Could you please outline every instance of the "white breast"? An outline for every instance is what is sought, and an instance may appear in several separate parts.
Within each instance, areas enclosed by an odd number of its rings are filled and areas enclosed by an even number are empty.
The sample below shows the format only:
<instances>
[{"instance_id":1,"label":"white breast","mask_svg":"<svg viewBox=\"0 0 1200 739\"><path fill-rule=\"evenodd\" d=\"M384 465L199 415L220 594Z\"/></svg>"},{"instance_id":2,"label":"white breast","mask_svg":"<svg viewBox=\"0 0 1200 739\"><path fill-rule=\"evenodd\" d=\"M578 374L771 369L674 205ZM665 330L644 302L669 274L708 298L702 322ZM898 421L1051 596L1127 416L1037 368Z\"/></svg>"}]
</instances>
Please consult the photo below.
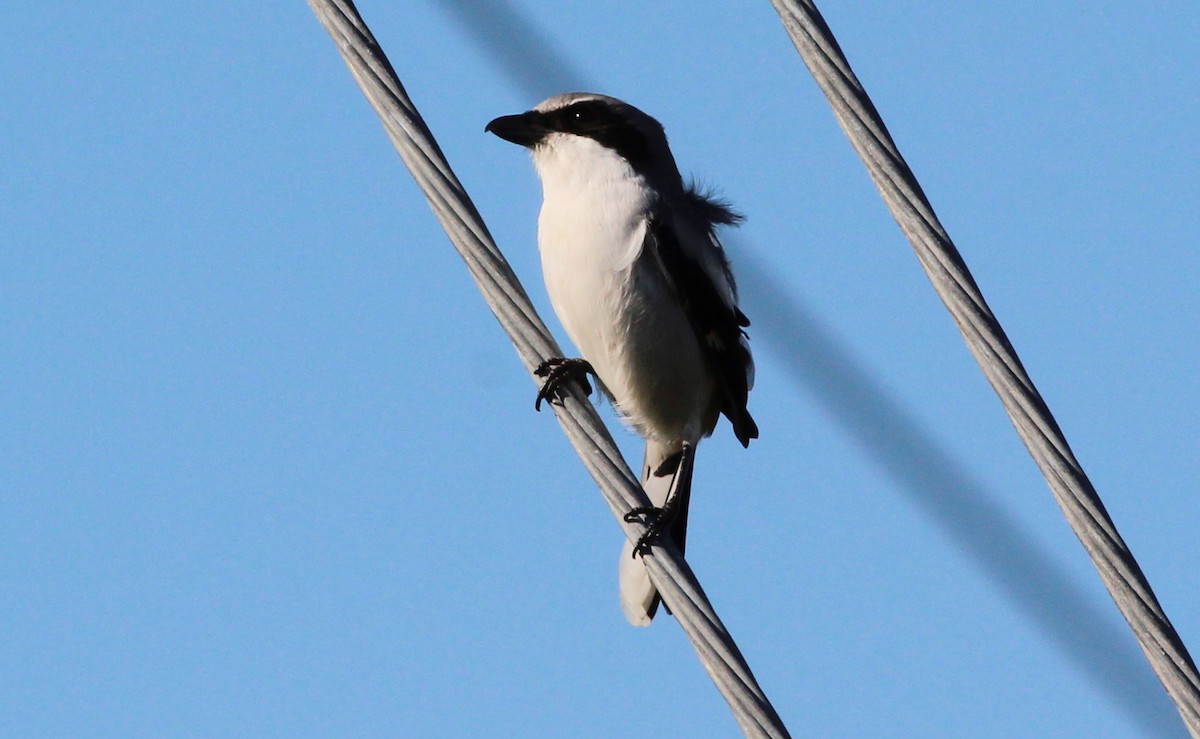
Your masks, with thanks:
<instances>
[{"instance_id":1,"label":"white breast","mask_svg":"<svg viewBox=\"0 0 1200 739\"><path fill-rule=\"evenodd\" d=\"M652 194L644 181L622 158L589 138L559 136L536 149L534 160L543 185L544 200L539 219L538 240L546 286L553 308L574 344L593 366L618 408L645 436L697 440L715 423L715 386L685 315L662 277L656 261L641 258Z\"/></svg>"}]
</instances>

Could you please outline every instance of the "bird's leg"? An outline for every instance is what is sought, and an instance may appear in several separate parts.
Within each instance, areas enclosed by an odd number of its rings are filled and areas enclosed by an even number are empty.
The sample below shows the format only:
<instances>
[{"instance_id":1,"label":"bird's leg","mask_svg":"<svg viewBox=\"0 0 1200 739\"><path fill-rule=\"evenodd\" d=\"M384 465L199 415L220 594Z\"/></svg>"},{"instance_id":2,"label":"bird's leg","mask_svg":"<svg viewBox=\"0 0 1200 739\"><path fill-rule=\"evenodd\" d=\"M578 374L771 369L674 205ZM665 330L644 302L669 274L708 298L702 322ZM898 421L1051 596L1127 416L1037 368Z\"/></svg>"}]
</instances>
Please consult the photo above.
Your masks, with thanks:
<instances>
[{"instance_id":1,"label":"bird's leg","mask_svg":"<svg viewBox=\"0 0 1200 739\"><path fill-rule=\"evenodd\" d=\"M646 531L641 535L633 547L632 556L635 558L648 552L673 521L678 509L680 496L678 492L682 486L689 485L692 466L690 458L694 453L694 445L685 441L681 450L665 460L654 472L654 476L672 475L672 480L662 507L649 506L637 507L623 515L625 522L635 522L642 516L646 516L648 520Z\"/></svg>"},{"instance_id":2,"label":"bird's leg","mask_svg":"<svg viewBox=\"0 0 1200 739\"><path fill-rule=\"evenodd\" d=\"M591 395L592 389L586 378L589 374L598 378L591 364L582 358L573 358L553 357L542 362L535 370L535 376L546 378L536 397L535 410L540 411L540 405L545 400L561 405L562 399L561 389L564 383L574 380L579 383L586 395Z\"/></svg>"},{"instance_id":3,"label":"bird's leg","mask_svg":"<svg viewBox=\"0 0 1200 739\"><path fill-rule=\"evenodd\" d=\"M680 451L668 457L655 469L650 473L654 477L661 477L672 474L671 484L668 489L668 499L672 496L673 491L678 488L675 478L678 474L683 459L684 451ZM636 507L627 512L623 517L626 522L634 522L642 515L655 516L660 514L663 509L654 505ZM668 501L664 499L664 508Z\"/></svg>"}]
</instances>

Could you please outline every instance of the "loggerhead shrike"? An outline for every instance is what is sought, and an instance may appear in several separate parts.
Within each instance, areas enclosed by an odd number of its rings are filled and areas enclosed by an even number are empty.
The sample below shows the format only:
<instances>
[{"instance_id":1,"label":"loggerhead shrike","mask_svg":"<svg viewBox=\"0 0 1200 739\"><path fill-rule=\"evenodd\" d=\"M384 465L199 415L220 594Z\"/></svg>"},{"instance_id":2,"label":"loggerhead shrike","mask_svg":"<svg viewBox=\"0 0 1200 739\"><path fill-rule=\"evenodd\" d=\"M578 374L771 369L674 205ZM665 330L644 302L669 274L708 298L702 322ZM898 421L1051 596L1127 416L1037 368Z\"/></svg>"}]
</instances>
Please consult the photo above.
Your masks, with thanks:
<instances>
[{"instance_id":1,"label":"loggerhead shrike","mask_svg":"<svg viewBox=\"0 0 1200 739\"><path fill-rule=\"evenodd\" d=\"M646 514L650 530L637 544L625 543L619 573L621 606L631 624L648 626L661 601L639 556L665 528L681 551L684 547L695 445L712 432L720 414L726 415L743 447L759 434L746 406L754 372L745 330L750 322L739 309L731 268L714 233L719 226L736 224L741 218L723 204L683 182L660 123L635 107L613 98L588 92L553 96L526 113L495 118L485 130L530 149L544 192L538 224L538 242L546 287L554 310L583 359L550 359L537 370L547 380L536 400L554 399L561 383L591 374L625 420L646 440L641 482L655 508L628 512L626 519Z\"/></svg>"}]
</instances>

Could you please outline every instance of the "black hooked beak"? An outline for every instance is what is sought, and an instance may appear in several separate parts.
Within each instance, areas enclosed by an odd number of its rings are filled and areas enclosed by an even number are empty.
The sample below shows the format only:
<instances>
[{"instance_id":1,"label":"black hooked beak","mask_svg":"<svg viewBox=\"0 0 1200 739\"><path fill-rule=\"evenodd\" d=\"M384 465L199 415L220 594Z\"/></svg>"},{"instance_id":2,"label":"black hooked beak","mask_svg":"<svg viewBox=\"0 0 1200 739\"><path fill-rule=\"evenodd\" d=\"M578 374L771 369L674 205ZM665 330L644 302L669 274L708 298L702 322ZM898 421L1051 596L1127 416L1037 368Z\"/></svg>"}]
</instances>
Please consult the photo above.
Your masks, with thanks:
<instances>
[{"instance_id":1,"label":"black hooked beak","mask_svg":"<svg viewBox=\"0 0 1200 739\"><path fill-rule=\"evenodd\" d=\"M532 147L542 140L551 130L544 123L543 115L532 110L522 114L497 117L486 125L485 132L490 132L507 141L527 147Z\"/></svg>"}]
</instances>

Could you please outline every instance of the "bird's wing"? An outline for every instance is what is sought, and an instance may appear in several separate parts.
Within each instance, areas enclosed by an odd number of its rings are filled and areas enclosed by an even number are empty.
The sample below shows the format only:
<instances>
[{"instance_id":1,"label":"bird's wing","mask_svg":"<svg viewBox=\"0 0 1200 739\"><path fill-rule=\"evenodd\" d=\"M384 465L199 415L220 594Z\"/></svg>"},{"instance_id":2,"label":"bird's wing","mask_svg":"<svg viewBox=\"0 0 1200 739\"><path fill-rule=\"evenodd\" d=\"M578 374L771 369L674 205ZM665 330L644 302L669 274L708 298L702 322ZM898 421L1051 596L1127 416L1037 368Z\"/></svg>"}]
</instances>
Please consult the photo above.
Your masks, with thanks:
<instances>
[{"instance_id":1,"label":"bird's wing","mask_svg":"<svg viewBox=\"0 0 1200 739\"><path fill-rule=\"evenodd\" d=\"M700 345L716 374L723 394L721 411L730 419L737 437L744 447L758 435L758 430L746 407L753 374L753 364L743 328L750 322L737 306L735 289L722 253L709 228L694 228L659 211L650 214L646 235L645 250L654 255L664 276L689 319Z\"/></svg>"}]
</instances>

